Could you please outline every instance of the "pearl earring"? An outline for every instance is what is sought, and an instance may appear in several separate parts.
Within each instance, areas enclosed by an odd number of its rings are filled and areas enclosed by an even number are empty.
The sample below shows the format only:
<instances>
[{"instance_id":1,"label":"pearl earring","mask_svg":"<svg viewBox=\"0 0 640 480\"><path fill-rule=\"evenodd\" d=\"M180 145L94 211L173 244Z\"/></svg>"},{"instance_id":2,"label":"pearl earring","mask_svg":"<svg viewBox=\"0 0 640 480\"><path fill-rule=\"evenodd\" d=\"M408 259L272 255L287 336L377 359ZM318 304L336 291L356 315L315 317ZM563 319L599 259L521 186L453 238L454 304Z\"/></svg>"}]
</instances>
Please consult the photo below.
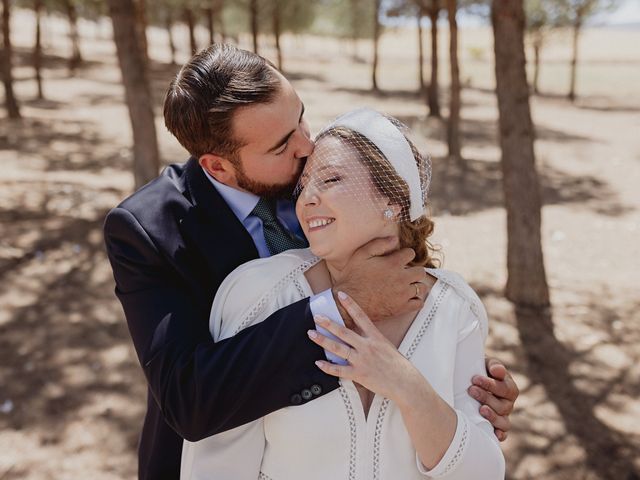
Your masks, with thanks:
<instances>
[{"instance_id":1,"label":"pearl earring","mask_svg":"<svg viewBox=\"0 0 640 480\"><path fill-rule=\"evenodd\" d=\"M394 217L394 212L389 208L388 208L384 210L383 214L385 219L390 220Z\"/></svg>"}]
</instances>

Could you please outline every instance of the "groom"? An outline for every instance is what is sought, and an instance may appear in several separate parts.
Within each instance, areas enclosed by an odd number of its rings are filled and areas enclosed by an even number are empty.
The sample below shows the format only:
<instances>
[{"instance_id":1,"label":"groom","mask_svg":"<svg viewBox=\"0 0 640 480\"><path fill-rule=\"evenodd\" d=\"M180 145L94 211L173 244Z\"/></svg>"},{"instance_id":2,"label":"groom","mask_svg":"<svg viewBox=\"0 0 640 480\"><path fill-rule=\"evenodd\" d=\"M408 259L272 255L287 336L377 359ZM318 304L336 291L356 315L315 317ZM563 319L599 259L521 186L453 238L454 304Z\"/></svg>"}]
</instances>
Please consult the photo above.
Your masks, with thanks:
<instances>
[{"instance_id":1,"label":"groom","mask_svg":"<svg viewBox=\"0 0 640 480\"><path fill-rule=\"evenodd\" d=\"M231 271L247 261L307 245L290 201L280 199L291 191L313 147L304 117L304 106L288 81L262 57L227 45L214 45L192 57L176 76L164 100L165 125L192 156L186 163L168 166L159 177L130 196L107 215L104 228L106 246L116 282L116 294L122 304L138 357L148 382L148 405L139 447L139 479L178 479L183 438L193 441L239 426L283 407L305 403L338 388L338 381L320 371L313 362L330 355L309 340L306 331L315 327L312 314L322 313L349 326L349 316L337 310L333 294L339 290L349 293L375 321L391 313L419 310L428 293L422 268L405 268L414 256L410 249L401 249L388 239L378 239L362 247L347 267L346 281L332 289L284 308L263 321L226 340L214 343L209 333L209 311L218 286ZM515 384L498 361L487 365L495 378L480 378L476 394L499 437L509 429L508 417L518 393Z\"/></svg>"}]
</instances>

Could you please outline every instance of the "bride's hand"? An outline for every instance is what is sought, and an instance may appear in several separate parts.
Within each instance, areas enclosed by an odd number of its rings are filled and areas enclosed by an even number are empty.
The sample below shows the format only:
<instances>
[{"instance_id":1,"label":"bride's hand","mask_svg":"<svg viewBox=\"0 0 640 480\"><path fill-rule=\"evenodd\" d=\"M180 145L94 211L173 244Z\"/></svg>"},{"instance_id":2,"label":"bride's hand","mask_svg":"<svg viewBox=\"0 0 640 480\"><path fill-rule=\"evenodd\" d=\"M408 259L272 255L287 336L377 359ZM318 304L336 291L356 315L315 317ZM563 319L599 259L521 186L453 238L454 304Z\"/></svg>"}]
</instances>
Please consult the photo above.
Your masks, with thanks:
<instances>
[{"instance_id":1,"label":"bride's hand","mask_svg":"<svg viewBox=\"0 0 640 480\"><path fill-rule=\"evenodd\" d=\"M325 361L317 361L316 365L327 374L351 380L360 384L369 390L397 402L402 400L406 392L410 392L417 384L426 382L424 378L418 371L376 327L356 302L341 291L338 295L341 304L353 319L361 334L340 325L324 317L315 316L316 323L330 332L344 342L344 344L325 337L316 330L310 330L308 334L312 341L347 361L349 365L340 365Z\"/></svg>"}]
</instances>

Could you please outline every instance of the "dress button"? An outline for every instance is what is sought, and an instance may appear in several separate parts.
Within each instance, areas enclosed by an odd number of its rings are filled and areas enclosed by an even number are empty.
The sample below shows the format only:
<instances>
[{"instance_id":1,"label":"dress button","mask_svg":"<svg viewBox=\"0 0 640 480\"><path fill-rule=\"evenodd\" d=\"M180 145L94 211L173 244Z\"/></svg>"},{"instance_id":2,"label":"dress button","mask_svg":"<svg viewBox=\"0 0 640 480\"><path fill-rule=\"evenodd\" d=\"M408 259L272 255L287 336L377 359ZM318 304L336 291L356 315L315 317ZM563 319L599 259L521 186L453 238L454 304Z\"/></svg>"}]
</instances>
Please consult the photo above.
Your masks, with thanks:
<instances>
[{"instance_id":1,"label":"dress button","mask_svg":"<svg viewBox=\"0 0 640 480\"><path fill-rule=\"evenodd\" d=\"M314 384L310 389L313 395L317 396L321 394L322 392L322 388L320 385L316 384Z\"/></svg>"},{"instance_id":2,"label":"dress button","mask_svg":"<svg viewBox=\"0 0 640 480\"><path fill-rule=\"evenodd\" d=\"M300 394L295 394L291 396L290 400L292 405L300 405L302 402L302 398Z\"/></svg>"},{"instance_id":3,"label":"dress button","mask_svg":"<svg viewBox=\"0 0 640 480\"><path fill-rule=\"evenodd\" d=\"M301 393L303 399L306 400L310 400L313 396L311 390L307 389L303 389Z\"/></svg>"}]
</instances>

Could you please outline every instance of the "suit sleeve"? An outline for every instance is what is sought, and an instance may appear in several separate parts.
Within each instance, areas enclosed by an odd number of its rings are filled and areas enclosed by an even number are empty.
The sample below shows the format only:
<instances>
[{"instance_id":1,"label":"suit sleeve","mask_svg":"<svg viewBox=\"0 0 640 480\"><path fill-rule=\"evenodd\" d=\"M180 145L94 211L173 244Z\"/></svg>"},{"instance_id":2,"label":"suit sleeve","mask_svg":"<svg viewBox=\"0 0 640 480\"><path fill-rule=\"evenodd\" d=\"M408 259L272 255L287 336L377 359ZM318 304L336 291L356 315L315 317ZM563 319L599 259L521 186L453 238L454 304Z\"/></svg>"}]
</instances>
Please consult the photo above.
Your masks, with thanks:
<instances>
[{"instance_id":1,"label":"suit sleeve","mask_svg":"<svg viewBox=\"0 0 640 480\"><path fill-rule=\"evenodd\" d=\"M208 313L199 312L189 291L177 279L177 275L139 223L128 210L117 208L108 213L105 223L105 241L116 284L116 294L122 304L137 354L153 396L168 424L186 440L195 441L243 425L289 404L292 394L313 384L321 384L325 393L338 387L337 380L324 374L316 368L313 361L324 358L323 350L308 340L306 331L314 326L307 299L297 302L274 313L263 322L244 330L234 337L217 342L212 341L208 328Z\"/></svg>"}]
</instances>

